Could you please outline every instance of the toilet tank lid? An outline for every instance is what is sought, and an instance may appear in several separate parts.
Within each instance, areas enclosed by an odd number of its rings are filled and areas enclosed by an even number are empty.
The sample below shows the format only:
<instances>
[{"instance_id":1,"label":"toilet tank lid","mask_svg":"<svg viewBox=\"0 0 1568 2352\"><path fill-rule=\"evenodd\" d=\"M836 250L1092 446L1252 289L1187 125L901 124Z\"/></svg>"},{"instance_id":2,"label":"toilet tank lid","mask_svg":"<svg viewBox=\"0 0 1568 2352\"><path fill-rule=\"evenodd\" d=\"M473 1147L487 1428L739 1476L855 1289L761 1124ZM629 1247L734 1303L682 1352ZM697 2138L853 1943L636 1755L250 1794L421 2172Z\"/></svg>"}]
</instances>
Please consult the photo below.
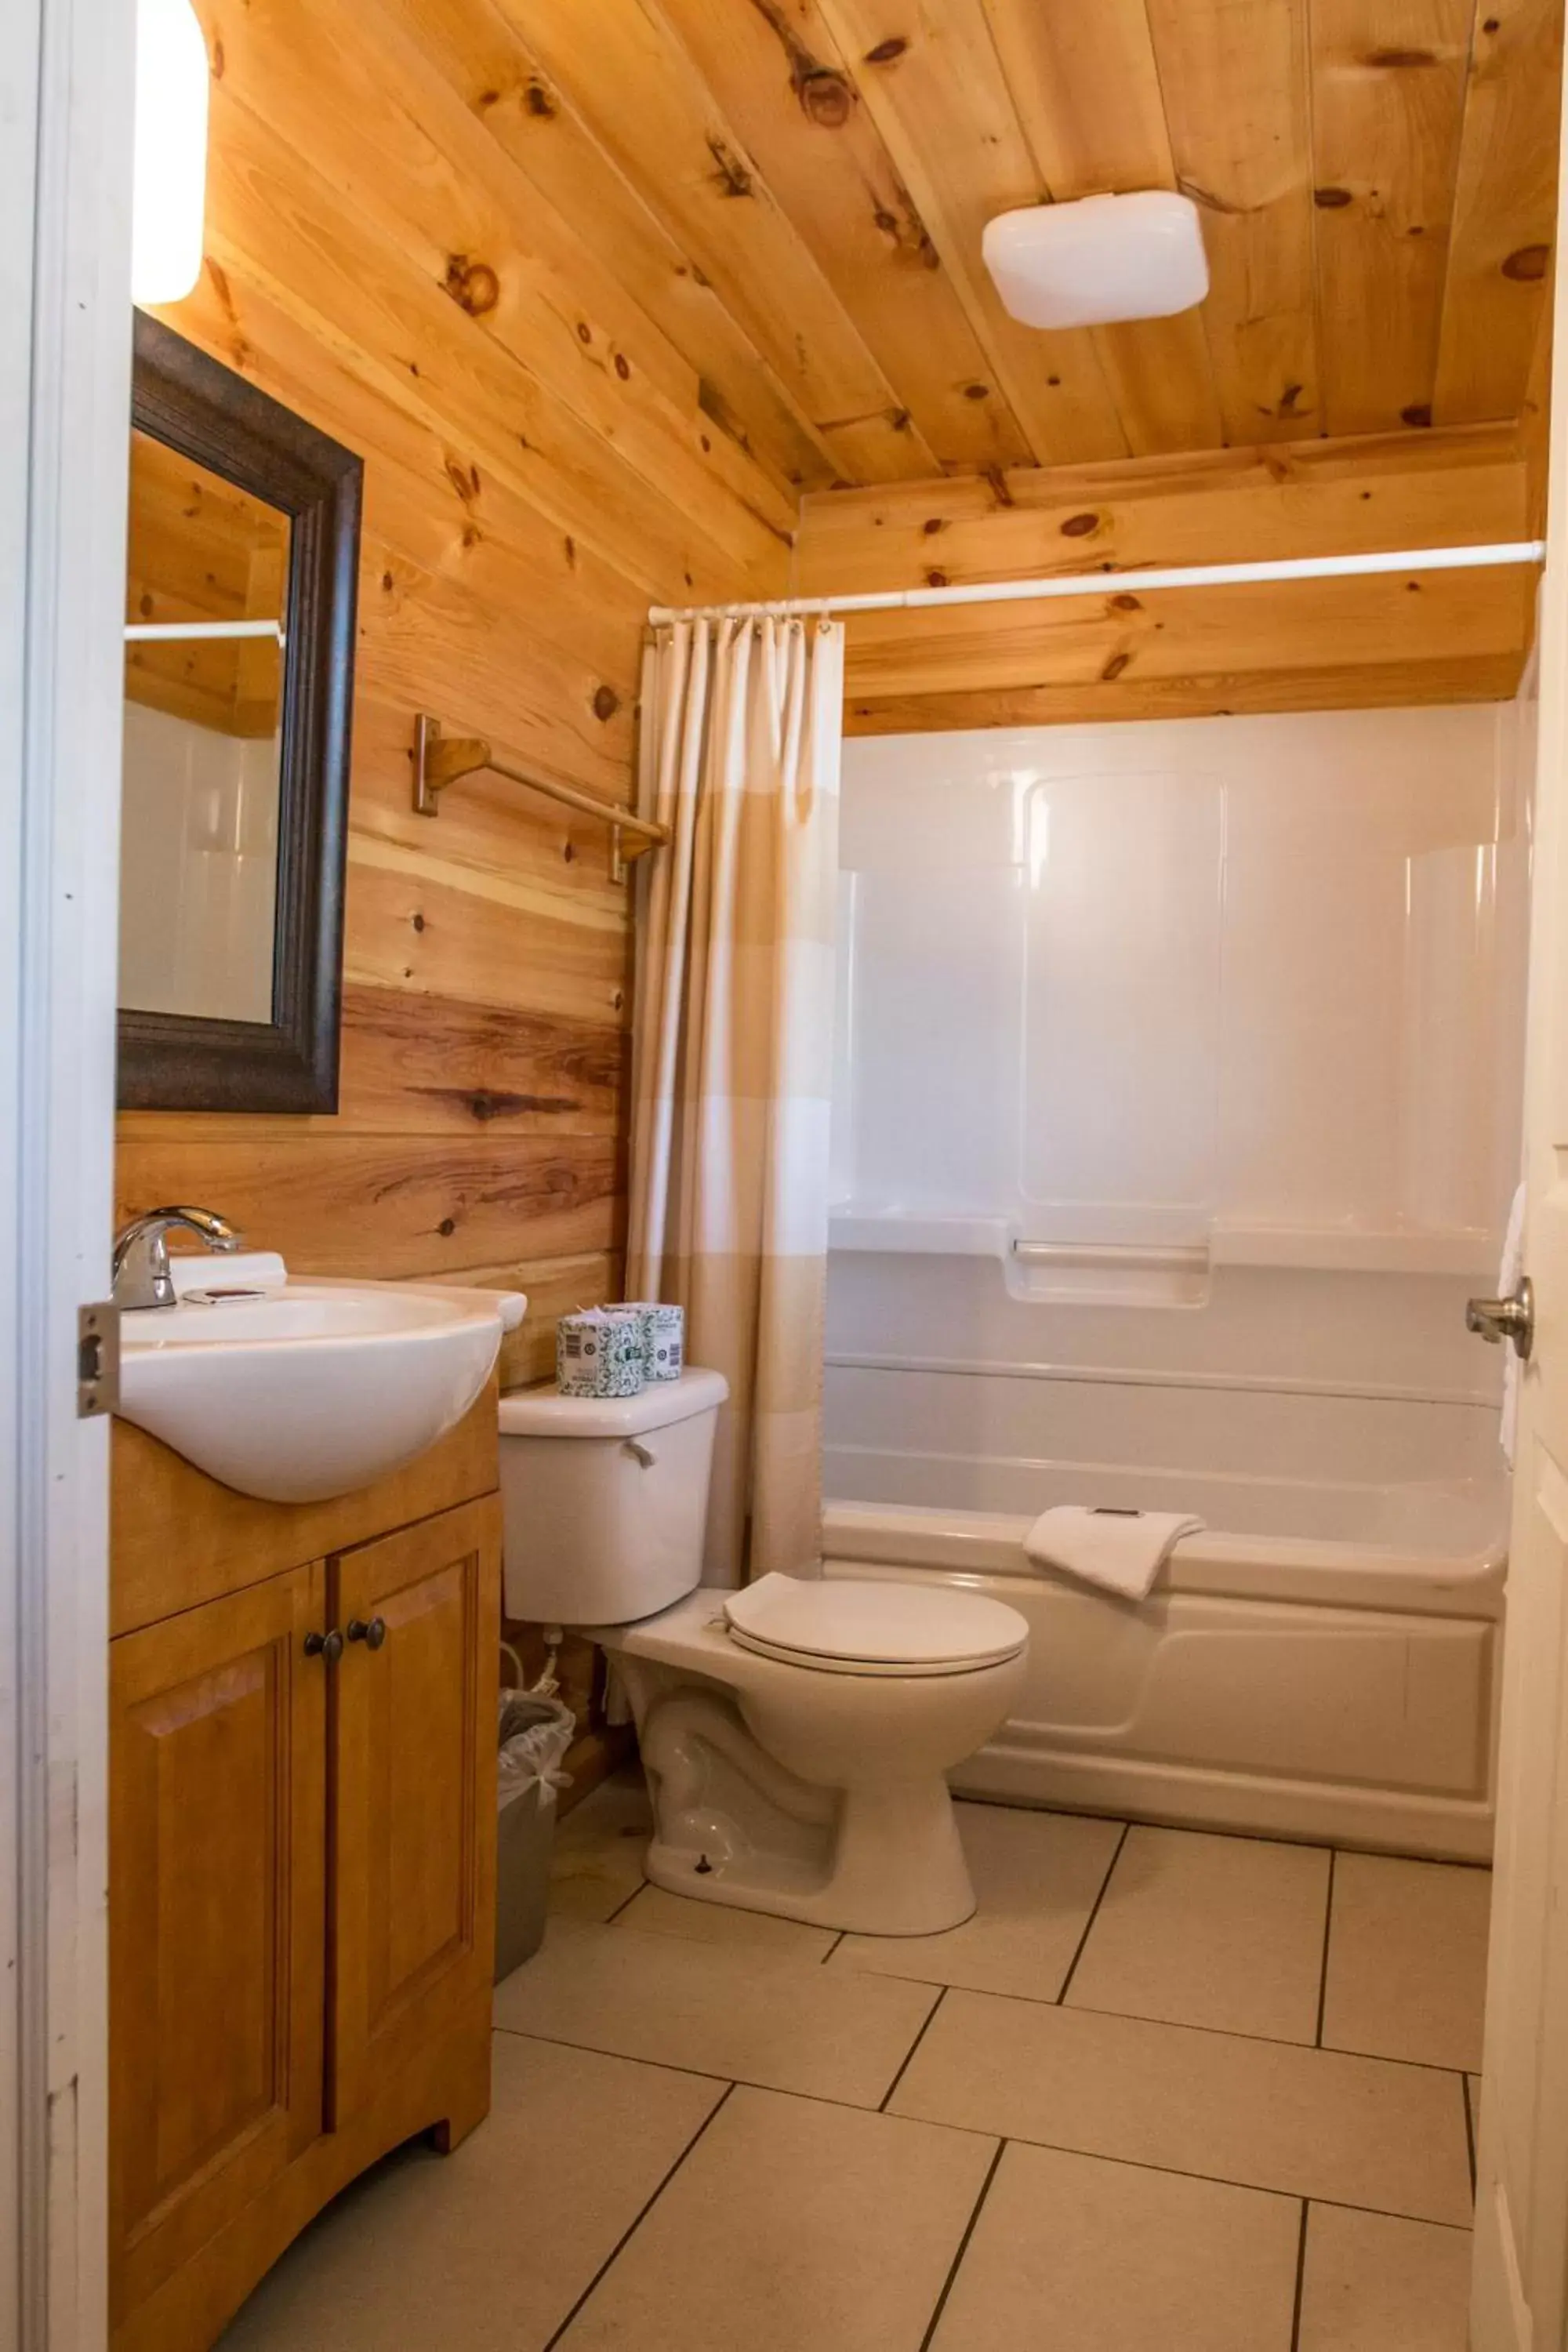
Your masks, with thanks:
<instances>
[{"instance_id":1,"label":"toilet tank lid","mask_svg":"<svg viewBox=\"0 0 1568 2352\"><path fill-rule=\"evenodd\" d=\"M560 1395L553 1385L504 1393L499 1402L499 1427L502 1436L526 1434L556 1437L626 1437L669 1426L721 1405L730 1393L724 1376L713 1370L689 1366L678 1380L649 1383L636 1397L593 1399Z\"/></svg>"}]
</instances>

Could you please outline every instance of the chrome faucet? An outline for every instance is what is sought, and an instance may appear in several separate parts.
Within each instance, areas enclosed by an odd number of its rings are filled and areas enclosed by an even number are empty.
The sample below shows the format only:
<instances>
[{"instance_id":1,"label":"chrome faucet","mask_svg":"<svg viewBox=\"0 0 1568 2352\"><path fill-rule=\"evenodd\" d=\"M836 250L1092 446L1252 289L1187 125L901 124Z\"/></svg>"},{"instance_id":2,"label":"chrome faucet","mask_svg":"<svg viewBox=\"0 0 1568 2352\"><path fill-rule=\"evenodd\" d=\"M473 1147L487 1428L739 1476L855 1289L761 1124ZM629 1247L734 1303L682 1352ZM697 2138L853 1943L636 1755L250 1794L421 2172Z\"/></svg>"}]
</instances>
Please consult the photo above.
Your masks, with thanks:
<instances>
[{"instance_id":1,"label":"chrome faucet","mask_svg":"<svg viewBox=\"0 0 1568 2352\"><path fill-rule=\"evenodd\" d=\"M244 1237L220 1214L197 1207L160 1207L132 1220L117 1234L112 1255L112 1299L122 1311L170 1307L178 1302L169 1264L166 1237L172 1228L195 1233L208 1249L227 1254L242 1248Z\"/></svg>"}]
</instances>

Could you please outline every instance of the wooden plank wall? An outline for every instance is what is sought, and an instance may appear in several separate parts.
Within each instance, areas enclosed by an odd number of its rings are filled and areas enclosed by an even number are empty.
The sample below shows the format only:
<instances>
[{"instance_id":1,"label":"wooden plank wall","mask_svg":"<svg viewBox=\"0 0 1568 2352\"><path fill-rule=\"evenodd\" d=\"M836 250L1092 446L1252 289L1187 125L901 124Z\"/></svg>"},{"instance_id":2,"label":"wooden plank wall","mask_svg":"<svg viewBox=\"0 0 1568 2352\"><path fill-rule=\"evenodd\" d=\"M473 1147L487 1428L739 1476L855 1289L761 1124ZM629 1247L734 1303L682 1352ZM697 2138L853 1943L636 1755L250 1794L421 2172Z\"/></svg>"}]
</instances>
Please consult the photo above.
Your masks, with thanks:
<instances>
[{"instance_id":1,"label":"wooden plank wall","mask_svg":"<svg viewBox=\"0 0 1568 2352\"><path fill-rule=\"evenodd\" d=\"M1055 602L894 611L851 616L847 626L847 730L857 733L1504 698L1514 691L1531 635L1535 573L1522 567L1131 594L1113 576L1130 569L1523 540L1531 530L1525 437L1512 426L1479 426L1337 443L1321 441L817 494L805 499L796 562L801 593L865 593L1104 570L1105 589Z\"/></svg>"},{"instance_id":2,"label":"wooden plank wall","mask_svg":"<svg viewBox=\"0 0 1568 2352\"><path fill-rule=\"evenodd\" d=\"M367 466L354 715L342 1112L333 1119L132 1114L121 1122L120 1212L184 1198L218 1207L301 1270L505 1282L529 1290L533 1307L505 1366L511 1381L545 1372L559 1310L616 1291L624 1221L623 1104L628 998L628 896L607 880L607 834L490 778L454 787L435 823L410 809L408 751L416 711L489 734L528 761L608 798L630 793L639 635L648 601L776 591L783 583L794 500L703 408L699 379L567 222L551 209L450 82L434 34L421 46L422 11L387 0L325 13L303 0L205 0L203 14L214 73L206 269L192 299L162 313L172 326L363 455Z\"/></svg>"},{"instance_id":3,"label":"wooden plank wall","mask_svg":"<svg viewBox=\"0 0 1568 2352\"><path fill-rule=\"evenodd\" d=\"M411 811L409 744L421 709L608 799L630 795L639 638L648 602L778 592L784 580L794 489L757 465L697 373L520 169L451 83L429 13L385 0L325 12L304 0L199 0L214 74L205 271L194 296L162 314L178 331L363 455L367 467L353 726L342 1108L332 1119L130 1114L120 1123L119 1215L181 1199L216 1206L299 1269L380 1277L426 1276L526 1288L531 1309L502 1360L507 1385L547 1376L561 1310L619 1293L625 1210L624 1108L629 992L628 898L607 879L607 832L489 778L452 788L435 823ZM593 1733L575 1759L581 1789L616 1750ZM585 1711L590 1655L568 1659L568 1694Z\"/></svg>"}]
</instances>

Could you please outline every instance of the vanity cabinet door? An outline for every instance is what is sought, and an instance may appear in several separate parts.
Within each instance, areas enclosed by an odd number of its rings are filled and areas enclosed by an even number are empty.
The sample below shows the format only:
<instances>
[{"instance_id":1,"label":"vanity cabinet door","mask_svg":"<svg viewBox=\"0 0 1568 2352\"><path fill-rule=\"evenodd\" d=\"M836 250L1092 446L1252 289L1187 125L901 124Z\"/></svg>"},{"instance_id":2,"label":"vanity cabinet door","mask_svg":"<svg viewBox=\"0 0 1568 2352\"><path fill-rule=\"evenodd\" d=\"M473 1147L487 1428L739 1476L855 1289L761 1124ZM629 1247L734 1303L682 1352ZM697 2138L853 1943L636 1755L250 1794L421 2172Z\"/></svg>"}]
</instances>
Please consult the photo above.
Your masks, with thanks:
<instances>
[{"instance_id":1,"label":"vanity cabinet door","mask_svg":"<svg viewBox=\"0 0 1568 2352\"><path fill-rule=\"evenodd\" d=\"M332 1934L333 2032L332 2122L342 2127L385 2081L488 2000L493 1969L496 1710L499 1628L500 1500L492 1496L437 1516L335 1558L333 1621L346 1634L339 1666L332 1769L335 1841Z\"/></svg>"},{"instance_id":2,"label":"vanity cabinet door","mask_svg":"<svg viewBox=\"0 0 1568 2352\"><path fill-rule=\"evenodd\" d=\"M325 1919L326 1662L304 1644L325 1628L326 1568L320 1560L120 1639L110 1645L110 2172L111 2298L118 2321L276 2178L322 2130Z\"/></svg>"}]
</instances>

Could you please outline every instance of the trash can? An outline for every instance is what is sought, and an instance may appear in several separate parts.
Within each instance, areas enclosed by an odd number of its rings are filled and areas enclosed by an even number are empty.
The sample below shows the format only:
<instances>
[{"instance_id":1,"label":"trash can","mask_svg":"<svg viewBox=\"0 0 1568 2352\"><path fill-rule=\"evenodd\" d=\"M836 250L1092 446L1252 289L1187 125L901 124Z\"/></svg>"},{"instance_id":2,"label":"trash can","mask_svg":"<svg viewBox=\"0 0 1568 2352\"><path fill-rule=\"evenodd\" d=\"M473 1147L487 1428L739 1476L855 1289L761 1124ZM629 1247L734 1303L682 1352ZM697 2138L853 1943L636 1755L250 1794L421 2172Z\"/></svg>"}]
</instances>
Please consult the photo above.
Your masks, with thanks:
<instances>
[{"instance_id":1,"label":"trash can","mask_svg":"<svg viewBox=\"0 0 1568 2352\"><path fill-rule=\"evenodd\" d=\"M574 1716L560 1698L517 1689L502 1689L500 1695L498 1782L498 1842L495 1978L498 1983L537 1950L543 1937L558 1790L570 1782L560 1766L575 1731Z\"/></svg>"}]
</instances>

